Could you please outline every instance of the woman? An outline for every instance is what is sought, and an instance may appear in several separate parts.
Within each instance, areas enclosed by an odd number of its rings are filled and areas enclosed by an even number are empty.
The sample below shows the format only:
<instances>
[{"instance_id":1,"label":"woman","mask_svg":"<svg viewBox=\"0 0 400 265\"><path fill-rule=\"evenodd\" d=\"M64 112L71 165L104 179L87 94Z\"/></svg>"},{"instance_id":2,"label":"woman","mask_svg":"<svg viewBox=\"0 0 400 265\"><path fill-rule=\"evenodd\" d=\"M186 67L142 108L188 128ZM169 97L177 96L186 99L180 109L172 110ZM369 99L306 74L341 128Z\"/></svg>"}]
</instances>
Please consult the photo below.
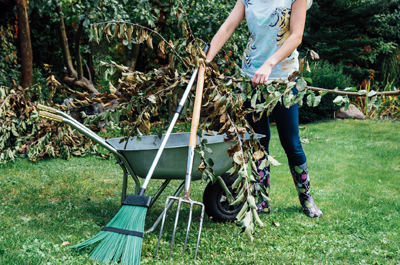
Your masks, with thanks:
<instances>
[{"instance_id":1,"label":"woman","mask_svg":"<svg viewBox=\"0 0 400 265\"><path fill-rule=\"evenodd\" d=\"M306 10L312 5L312 0L237 0L237 3L227 19L212 39L211 46L206 59L210 62L228 39L239 24L245 18L251 34L245 51L242 66L244 73L251 78L253 87L263 84L269 80L287 79L290 74L299 69L297 48L302 40L306 16ZM272 113L275 119L281 143L288 157L289 165L304 213L311 218L319 217L323 215L316 205L310 193L310 184L305 154L302 148L299 136L298 105L292 106L288 109L278 102ZM247 120L256 132L267 136L260 141L268 152L268 148L270 136L269 121L268 117L264 115L258 122L254 123L251 117ZM260 181L269 188L269 168L259 169ZM269 213L270 209L268 201L263 201L258 204L258 211ZM250 107L250 103L246 102L244 107ZM297 93L295 87L292 92Z\"/></svg>"}]
</instances>

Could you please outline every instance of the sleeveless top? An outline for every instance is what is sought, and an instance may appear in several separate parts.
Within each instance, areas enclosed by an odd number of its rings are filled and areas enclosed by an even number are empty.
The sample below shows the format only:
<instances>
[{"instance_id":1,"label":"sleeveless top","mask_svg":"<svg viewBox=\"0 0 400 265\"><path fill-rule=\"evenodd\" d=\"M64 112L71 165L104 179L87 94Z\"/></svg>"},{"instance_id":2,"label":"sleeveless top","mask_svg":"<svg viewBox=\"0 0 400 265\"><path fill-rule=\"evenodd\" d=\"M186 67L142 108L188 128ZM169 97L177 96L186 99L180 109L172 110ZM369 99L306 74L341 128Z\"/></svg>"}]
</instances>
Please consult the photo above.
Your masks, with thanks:
<instances>
[{"instance_id":1,"label":"sleeveless top","mask_svg":"<svg viewBox=\"0 0 400 265\"><path fill-rule=\"evenodd\" d=\"M252 79L255 73L265 62L269 58L280 48L290 35L289 25L290 26L291 5L296 0L241 0L245 6L245 14L246 20L250 33L251 33L243 55L242 70ZM278 80L280 79L287 80L288 76L294 72L299 70L299 65L298 58L299 54L296 48L294 52L273 68L268 80Z\"/></svg>"}]
</instances>

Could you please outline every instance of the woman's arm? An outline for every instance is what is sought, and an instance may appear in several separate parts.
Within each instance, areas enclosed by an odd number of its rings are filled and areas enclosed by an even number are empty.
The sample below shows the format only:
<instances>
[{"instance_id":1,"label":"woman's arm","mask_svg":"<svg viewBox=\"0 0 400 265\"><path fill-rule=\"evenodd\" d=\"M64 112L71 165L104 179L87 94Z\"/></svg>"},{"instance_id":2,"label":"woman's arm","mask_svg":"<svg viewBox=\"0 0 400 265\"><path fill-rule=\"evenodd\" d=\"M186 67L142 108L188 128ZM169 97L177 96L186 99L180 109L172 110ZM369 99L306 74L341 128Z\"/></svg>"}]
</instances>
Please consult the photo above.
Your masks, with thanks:
<instances>
[{"instance_id":1,"label":"woman's arm","mask_svg":"<svg viewBox=\"0 0 400 265\"><path fill-rule=\"evenodd\" d=\"M245 15L245 7L241 0L237 0L237 2L234 8L224 23L223 23L218 31L213 38L210 44L210 49L205 60L212 61L215 56L229 38L233 32L243 19Z\"/></svg>"},{"instance_id":2,"label":"woman's arm","mask_svg":"<svg viewBox=\"0 0 400 265\"><path fill-rule=\"evenodd\" d=\"M267 82L273 68L283 60L289 56L301 43L304 30L306 16L307 4L307 0L296 0L292 5L290 21L290 36L278 50L257 70L252 80L253 86Z\"/></svg>"}]
</instances>

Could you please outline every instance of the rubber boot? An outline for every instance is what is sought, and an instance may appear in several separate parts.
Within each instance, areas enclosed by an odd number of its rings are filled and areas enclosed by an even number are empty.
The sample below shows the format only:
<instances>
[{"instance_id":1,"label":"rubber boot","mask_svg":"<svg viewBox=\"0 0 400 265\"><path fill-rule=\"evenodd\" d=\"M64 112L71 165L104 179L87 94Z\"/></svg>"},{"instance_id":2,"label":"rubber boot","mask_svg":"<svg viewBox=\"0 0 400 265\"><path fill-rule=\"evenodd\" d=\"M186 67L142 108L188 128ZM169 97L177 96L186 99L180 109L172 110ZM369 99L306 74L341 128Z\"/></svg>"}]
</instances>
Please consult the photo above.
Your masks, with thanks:
<instances>
[{"instance_id":1,"label":"rubber boot","mask_svg":"<svg viewBox=\"0 0 400 265\"><path fill-rule=\"evenodd\" d=\"M260 169L259 167L261 163L262 159L256 162L257 167L257 171L260 176L259 183L260 185L264 185L264 187L268 190L270 186L270 176L269 167L264 167L266 168ZM270 208L269 201L263 198L262 199L261 201L257 203L257 212L260 213L264 213L269 214L270 212Z\"/></svg>"},{"instance_id":2,"label":"rubber boot","mask_svg":"<svg viewBox=\"0 0 400 265\"><path fill-rule=\"evenodd\" d=\"M298 192L299 200L305 214L311 218L322 217L323 215L322 211L315 205L313 198L310 193L310 183L308 171L306 162L304 164L297 166L290 166L290 170L294 181L294 183Z\"/></svg>"}]
</instances>

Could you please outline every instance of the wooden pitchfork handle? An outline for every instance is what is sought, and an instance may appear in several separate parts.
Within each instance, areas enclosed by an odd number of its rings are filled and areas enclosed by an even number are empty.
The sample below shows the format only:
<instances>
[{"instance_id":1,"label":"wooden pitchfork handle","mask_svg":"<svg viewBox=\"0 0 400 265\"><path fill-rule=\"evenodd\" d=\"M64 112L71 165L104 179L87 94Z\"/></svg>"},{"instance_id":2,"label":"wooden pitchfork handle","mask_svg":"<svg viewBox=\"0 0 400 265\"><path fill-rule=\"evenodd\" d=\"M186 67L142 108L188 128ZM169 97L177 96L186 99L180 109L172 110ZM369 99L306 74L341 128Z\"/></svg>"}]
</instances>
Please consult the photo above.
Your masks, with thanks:
<instances>
[{"instance_id":1,"label":"wooden pitchfork handle","mask_svg":"<svg viewBox=\"0 0 400 265\"><path fill-rule=\"evenodd\" d=\"M193 111L191 128L189 142L189 147L194 147L196 146L197 138L197 132L199 124L201 107L202 99L204 84L204 80L205 68L203 59L199 59L199 69L197 81L197 85L195 95L195 99Z\"/></svg>"},{"instance_id":2,"label":"wooden pitchfork handle","mask_svg":"<svg viewBox=\"0 0 400 265\"><path fill-rule=\"evenodd\" d=\"M197 84L195 95L195 101L193 111L191 128L189 141L188 152L188 158L186 172L185 180L184 193L183 199L191 200L189 197L190 195L191 176L192 172L194 159L196 142L197 142L197 130L199 125L201 105L202 101L202 97L204 84L204 78L205 68L204 63L201 58L198 63L200 64L198 73Z\"/></svg>"}]
</instances>

